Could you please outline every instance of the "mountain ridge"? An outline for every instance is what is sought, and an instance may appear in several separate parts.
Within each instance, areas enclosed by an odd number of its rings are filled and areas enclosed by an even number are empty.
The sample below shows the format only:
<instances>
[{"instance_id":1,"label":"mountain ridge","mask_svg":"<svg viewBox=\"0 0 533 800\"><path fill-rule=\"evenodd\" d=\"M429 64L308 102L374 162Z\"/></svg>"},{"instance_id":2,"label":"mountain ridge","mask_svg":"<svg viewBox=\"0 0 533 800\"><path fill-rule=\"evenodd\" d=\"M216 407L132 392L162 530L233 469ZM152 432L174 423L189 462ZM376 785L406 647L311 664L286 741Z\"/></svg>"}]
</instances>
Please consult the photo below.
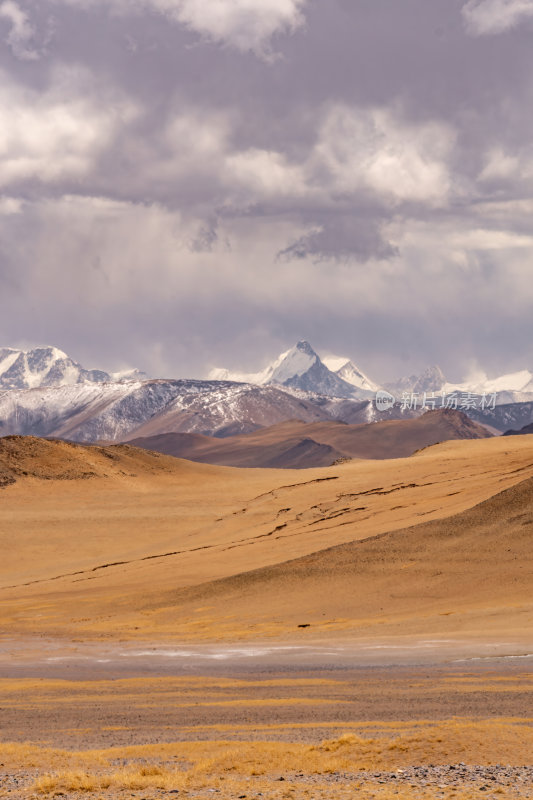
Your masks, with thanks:
<instances>
[{"instance_id":1,"label":"mountain ridge","mask_svg":"<svg viewBox=\"0 0 533 800\"><path fill-rule=\"evenodd\" d=\"M128 441L130 445L204 463L238 467L306 468L328 466L341 459L359 458L375 460L406 457L421 449L449 440L492 438L490 433L461 412L448 409L429 411L415 419L381 421L374 424L349 425L339 421L302 422L298 420L291 420L247 434L223 439L180 433L170 433L132 439Z\"/></svg>"}]
</instances>

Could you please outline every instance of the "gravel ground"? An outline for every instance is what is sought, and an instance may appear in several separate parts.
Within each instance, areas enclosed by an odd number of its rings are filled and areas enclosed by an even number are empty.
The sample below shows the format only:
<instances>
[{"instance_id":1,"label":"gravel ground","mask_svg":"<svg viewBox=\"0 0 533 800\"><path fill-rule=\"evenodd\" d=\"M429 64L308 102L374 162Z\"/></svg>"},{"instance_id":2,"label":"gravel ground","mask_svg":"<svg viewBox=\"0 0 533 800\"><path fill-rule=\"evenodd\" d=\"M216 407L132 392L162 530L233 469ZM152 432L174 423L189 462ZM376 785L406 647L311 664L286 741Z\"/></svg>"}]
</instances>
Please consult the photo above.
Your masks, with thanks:
<instances>
[{"instance_id":1,"label":"gravel ground","mask_svg":"<svg viewBox=\"0 0 533 800\"><path fill-rule=\"evenodd\" d=\"M533 798L533 766L513 767L505 765L470 765L460 763L451 765L438 765L416 766L390 772L376 771L344 772L316 775L297 773L276 776L243 779L242 785L244 794L236 795L234 789L228 793L225 789L207 787L200 789L161 789L98 791L89 793L57 789L49 794L40 795L30 789L38 775L34 769L10 774L0 772L0 798L62 797L68 800L79 800L97 797L103 800L126 797L138 800L151 800L155 798L189 797L206 798L215 795L224 798L294 797L332 797L345 796L342 790L347 790L355 796L366 797L379 796L381 788L406 797L423 795L436 798L452 796L466 791L469 797L481 796L498 800L503 798Z\"/></svg>"}]
</instances>

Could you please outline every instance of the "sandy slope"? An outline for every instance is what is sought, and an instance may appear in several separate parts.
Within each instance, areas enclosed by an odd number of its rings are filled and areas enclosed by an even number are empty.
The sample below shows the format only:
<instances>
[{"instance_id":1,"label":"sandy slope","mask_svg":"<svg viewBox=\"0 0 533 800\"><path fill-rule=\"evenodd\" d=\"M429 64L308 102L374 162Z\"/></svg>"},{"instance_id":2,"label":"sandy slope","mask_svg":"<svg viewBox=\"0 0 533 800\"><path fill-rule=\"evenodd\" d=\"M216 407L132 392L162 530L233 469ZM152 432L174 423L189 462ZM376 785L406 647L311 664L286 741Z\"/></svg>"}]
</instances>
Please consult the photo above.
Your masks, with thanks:
<instances>
[{"instance_id":1,"label":"sandy slope","mask_svg":"<svg viewBox=\"0 0 533 800\"><path fill-rule=\"evenodd\" d=\"M311 633L357 629L359 634L394 635L405 626L412 633L424 635L430 626L435 635L447 630L480 638L498 630L504 631L508 640L519 640L524 633L533 642L533 478L529 478L460 514L339 546L278 565L171 593L154 608L180 603L182 617L192 617L198 605L208 606L213 623L223 628L228 618L238 619L240 629L251 629L267 625L280 632L306 624ZM267 615L265 611L265 597L269 598Z\"/></svg>"},{"instance_id":2,"label":"sandy slope","mask_svg":"<svg viewBox=\"0 0 533 800\"><path fill-rule=\"evenodd\" d=\"M122 447L91 448L29 440L3 440L1 471L16 482L0 490L2 561L0 565L0 621L5 632L111 636L151 639L278 636L421 634L451 632L482 636L527 635L531 624L531 483L523 482L533 476L533 441L526 436L446 443L423 451L408 459L349 463L324 469L302 471L240 470L200 465ZM453 521L420 525L457 515L511 487L516 489ZM195 588L204 583L275 565L282 566L214 586ZM351 542L359 543L308 558L312 553ZM289 559L302 559L296 564L283 566Z\"/></svg>"}]
</instances>

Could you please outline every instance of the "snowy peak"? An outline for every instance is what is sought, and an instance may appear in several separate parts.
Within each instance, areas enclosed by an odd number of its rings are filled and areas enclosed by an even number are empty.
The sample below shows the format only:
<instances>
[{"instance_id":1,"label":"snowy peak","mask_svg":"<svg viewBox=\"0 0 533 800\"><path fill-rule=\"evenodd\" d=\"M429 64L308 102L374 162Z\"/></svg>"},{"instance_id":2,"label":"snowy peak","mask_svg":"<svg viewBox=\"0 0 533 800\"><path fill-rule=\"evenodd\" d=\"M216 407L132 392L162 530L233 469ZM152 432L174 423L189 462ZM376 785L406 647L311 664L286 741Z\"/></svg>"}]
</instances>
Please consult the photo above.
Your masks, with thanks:
<instances>
[{"instance_id":1,"label":"snowy peak","mask_svg":"<svg viewBox=\"0 0 533 800\"><path fill-rule=\"evenodd\" d=\"M321 359L308 342L300 341L296 346L280 357L274 366L268 382L277 383L288 387L326 396L343 397L367 397L379 388L349 359L332 356Z\"/></svg>"},{"instance_id":2,"label":"snowy peak","mask_svg":"<svg viewBox=\"0 0 533 800\"><path fill-rule=\"evenodd\" d=\"M0 349L0 389L30 389L48 386L63 386L91 382L101 382L111 379L107 373L95 370L86 370L62 351L54 347L41 347L26 351L7 348Z\"/></svg>"},{"instance_id":3,"label":"snowy peak","mask_svg":"<svg viewBox=\"0 0 533 800\"><path fill-rule=\"evenodd\" d=\"M308 342L304 341L300 341L290 350L282 354L272 366L272 370L267 380L268 383L272 383L285 384L287 381L296 379L304 375L321 360Z\"/></svg>"},{"instance_id":4,"label":"snowy peak","mask_svg":"<svg viewBox=\"0 0 533 800\"><path fill-rule=\"evenodd\" d=\"M331 358L337 368L346 369L346 375L354 380L348 380L331 368L319 356L307 341L301 340L291 349L283 353L261 373L243 373L233 372L223 369L214 369L209 374L210 380L231 380L260 385L276 384L293 389L326 396L352 397L363 392L375 391L374 386L354 364L346 359Z\"/></svg>"},{"instance_id":5,"label":"snowy peak","mask_svg":"<svg viewBox=\"0 0 533 800\"><path fill-rule=\"evenodd\" d=\"M217 368L210 371L208 378L212 380L235 381L259 385L278 384L283 385L288 381L303 375L320 359L309 343L305 341L300 341L291 349L280 354L277 359L260 372L250 373L232 372L226 369Z\"/></svg>"},{"instance_id":6,"label":"snowy peak","mask_svg":"<svg viewBox=\"0 0 533 800\"><path fill-rule=\"evenodd\" d=\"M10 348L0 348L0 389L9 390L15 389L20 390L54 386L66 386L114 381L138 380L144 378L144 374L134 370L115 374L111 376L106 372L98 370L86 370L62 351L54 347L39 347L27 351Z\"/></svg>"}]
</instances>

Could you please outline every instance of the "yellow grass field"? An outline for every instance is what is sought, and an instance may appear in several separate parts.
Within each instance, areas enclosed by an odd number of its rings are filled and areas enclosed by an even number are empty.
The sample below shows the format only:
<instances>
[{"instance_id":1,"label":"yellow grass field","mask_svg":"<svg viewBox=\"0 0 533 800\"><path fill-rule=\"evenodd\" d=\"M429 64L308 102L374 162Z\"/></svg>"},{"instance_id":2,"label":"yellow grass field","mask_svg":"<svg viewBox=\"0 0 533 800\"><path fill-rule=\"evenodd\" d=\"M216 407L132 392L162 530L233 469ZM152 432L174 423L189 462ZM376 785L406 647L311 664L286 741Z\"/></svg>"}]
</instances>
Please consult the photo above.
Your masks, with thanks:
<instances>
[{"instance_id":1,"label":"yellow grass field","mask_svg":"<svg viewBox=\"0 0 533 800\"><path fill-rule=\"evenodd\" d=\"M292 471L225 468L196 464L129 447L91 448L33 439L0 440L0 710L0 798L65 797L69 800L171 797L324 800L358 797L388 800L447 798L533 798L533 709L530 655L533 651L533 440L525 436L441 443L405 459L349 462L322 469Z\"/></svg>"}]
</instances>

